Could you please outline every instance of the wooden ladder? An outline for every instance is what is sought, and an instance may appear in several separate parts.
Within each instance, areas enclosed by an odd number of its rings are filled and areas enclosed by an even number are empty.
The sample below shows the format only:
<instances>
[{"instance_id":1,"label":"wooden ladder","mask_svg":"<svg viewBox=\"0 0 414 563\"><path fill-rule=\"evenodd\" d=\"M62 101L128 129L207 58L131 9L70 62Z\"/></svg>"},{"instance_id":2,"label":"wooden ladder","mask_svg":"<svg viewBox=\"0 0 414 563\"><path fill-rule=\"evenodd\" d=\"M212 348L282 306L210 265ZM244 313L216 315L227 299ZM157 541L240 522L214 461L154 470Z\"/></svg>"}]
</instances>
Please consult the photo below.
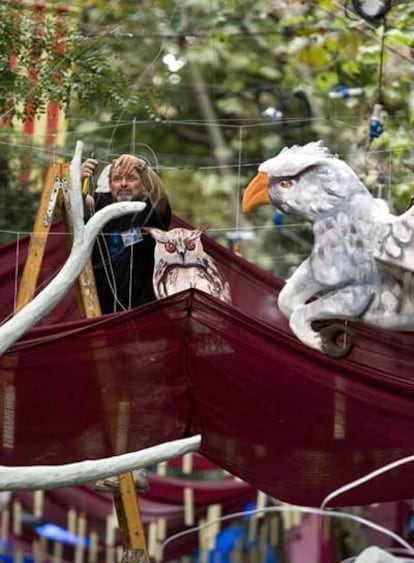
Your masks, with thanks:
<instances>
[{"instance_id":1,"label":"wooden ladder","mask_svg":"<svg viewBox=\"0 0 414 563\"><path fill-rule=\"evenodd\" d=\"M28 254L19 284L16 302L16 312L30 302L34 296L39 274L43 260L48 237L57 204L61 207L64 224L68 233L72 232L65 206L64 190L70 189L70 165L65 163L53 163L49 167L41 194L40 202L28 249ZM142 521L133 473L129 472L119 476L119 489L112 493L119 526L123 550L122 562L149 563L144 529ZM89 259L76 284L79 308L82 315L87 318L93 318L101 315L91 260Z\"/></svg>"}]
</instances>

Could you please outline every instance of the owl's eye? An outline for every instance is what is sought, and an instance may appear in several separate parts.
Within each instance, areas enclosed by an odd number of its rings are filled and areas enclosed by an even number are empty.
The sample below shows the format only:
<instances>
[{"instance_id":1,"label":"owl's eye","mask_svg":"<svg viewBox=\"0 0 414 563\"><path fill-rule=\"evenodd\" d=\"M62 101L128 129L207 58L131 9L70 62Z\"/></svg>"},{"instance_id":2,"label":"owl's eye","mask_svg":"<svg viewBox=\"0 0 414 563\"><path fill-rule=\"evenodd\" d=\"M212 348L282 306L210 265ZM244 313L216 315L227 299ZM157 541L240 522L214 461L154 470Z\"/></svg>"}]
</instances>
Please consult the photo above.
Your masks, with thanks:
<instances>
[{"instance_id":1,"label":"owl's eye","mask_svg":"<svg viewBox=\"0 0 414 563\"><path fill-rule=\"evenodd\" d=\"M186 249L191 251L195 249L196 245L195 241L191 239L188 239L185 244L186 248Z\"/></svg>"},{"instance_id":2,"label":"owl's eye","mask_svg":"<svg viewBox=\"0 0 414 563\"><path fill-rule=\"evenodd\" d=\"M176 251L176 244L174 241L170 240L169 240L165 243L165 247L167 251L168 252L172 253Z\"/></svg>"},{"instance_id":3,"label":"owl's eye","mask_svg":"<svg viewBox=\"0 0 414 563\"><path fill-rule=\"evenodd\" d=\"M280 187L285 189L290 187L292 185L292 181L290 180L284 179L279 182L279 185Z\"/></svg>"}]
</instances>

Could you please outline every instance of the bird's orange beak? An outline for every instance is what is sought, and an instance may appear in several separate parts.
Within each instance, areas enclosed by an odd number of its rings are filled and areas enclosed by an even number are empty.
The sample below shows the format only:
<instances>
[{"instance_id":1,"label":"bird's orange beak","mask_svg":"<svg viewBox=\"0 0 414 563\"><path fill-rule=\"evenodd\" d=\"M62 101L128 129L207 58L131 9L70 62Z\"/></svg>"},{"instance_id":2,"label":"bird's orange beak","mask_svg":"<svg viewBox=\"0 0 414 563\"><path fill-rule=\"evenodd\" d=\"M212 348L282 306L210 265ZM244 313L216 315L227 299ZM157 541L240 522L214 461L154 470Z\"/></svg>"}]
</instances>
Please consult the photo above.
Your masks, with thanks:
<instances>
[{"instance_id":1,"label":"bird's orange beak","mask_svg":"<svg viewBox=\"0 0 414 563\"><path fill-rule=\"evenodd\" d=\"M250 182L244 192L242 200L242 209L243 213L248 213L252 211L260 205L266 204L270 203L268 192L269 182L269 178L267 174L263 172L259 172Z\"/></svg>"}]
</instances>

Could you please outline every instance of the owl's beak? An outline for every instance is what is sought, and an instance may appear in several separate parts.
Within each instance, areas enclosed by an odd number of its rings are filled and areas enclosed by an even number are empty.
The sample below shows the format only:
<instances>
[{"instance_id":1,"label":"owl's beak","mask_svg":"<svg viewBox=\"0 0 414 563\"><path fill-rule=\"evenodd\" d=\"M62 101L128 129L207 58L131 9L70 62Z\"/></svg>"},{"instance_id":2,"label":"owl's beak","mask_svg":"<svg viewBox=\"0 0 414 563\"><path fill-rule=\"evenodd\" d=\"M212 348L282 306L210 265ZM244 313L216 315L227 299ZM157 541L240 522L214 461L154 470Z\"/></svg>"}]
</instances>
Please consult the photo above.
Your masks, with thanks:
<instances>
[{"instance_id":1,"label":"owl's beak","mask_svg":"<svg viewBox=\"0 0 414 563\"><path fill-rule=\"evenodd\" d=\"M269 193L268 195L269 181L269 176L264 172L259 172L250 182L244 192L242 200L242 209L243 213L248 213L252 211L260 205L270 204Z\"/></svg>"}]
</instances>

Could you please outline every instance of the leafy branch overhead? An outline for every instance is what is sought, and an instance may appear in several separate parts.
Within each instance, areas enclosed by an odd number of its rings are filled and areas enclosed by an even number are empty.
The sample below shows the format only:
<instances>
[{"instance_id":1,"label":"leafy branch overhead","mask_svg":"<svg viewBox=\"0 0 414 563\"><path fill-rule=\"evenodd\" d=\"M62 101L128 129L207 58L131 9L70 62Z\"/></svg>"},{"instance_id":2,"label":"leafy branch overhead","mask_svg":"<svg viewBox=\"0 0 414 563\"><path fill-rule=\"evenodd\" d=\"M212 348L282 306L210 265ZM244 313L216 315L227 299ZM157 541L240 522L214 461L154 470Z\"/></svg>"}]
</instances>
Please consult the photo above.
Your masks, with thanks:
<instances>
[{"instance_id":1,"label":"leafy branch overhead","mask_svg":"<svg viewBox=\"0 0 414 563\"><path fill-rule=\"evenodd\" d=\"M26 4L0 3L0 70L1 74L0 87L0 111L8 117L22 120L44 112L47 102L57 100L66 111L73 103L88 107L89 112L97 111L107 104L115 111L119 110L123 111L134 98L129 90L127 77L119 74L106 51L98 48L97 40L83 37L76 28L77 18L69 17L64 9L54 9Z\"/></svg>"}]
</instances>

